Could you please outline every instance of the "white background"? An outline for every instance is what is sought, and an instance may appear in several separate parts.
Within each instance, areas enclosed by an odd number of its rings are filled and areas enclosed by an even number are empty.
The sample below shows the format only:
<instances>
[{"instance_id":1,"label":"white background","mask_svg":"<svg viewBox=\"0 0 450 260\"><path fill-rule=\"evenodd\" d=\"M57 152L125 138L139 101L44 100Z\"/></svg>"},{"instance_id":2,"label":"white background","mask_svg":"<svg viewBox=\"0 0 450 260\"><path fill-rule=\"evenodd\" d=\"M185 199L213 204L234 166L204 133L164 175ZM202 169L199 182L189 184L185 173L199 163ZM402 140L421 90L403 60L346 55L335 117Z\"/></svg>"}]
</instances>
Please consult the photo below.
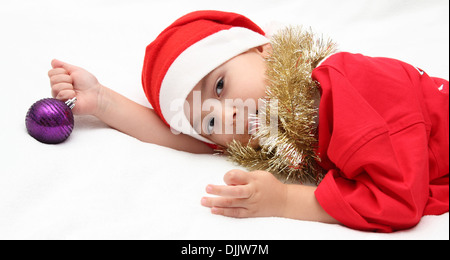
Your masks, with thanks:
<instances>
[{"instance_id":1,"label":"white background","mask_svg":"<svg viewBox=\"0 0 450 260\"><path fill-rule=\"evenodd\" d=\"M26 113L31 104L42 98L51 96L47 75L51 59L57 58L85 68L95 74L103 84L141 104L149 106L142 90L140 77L145 48L162 30L177 18L191 11L202 9L215 9L242 13L264 28L272 28L282 24L301 24L332 38L339 44L340 50L400 59L420 67L431 75L449 79L449 1L445 0L359 0L343 1L323 0L319 1L279 0L254 1L238 0L217 1L201 0L179 1L174 0L158 1L79 0L73 1L55 0L25 1L1 0L0 5L0 153L0 239L82 239L86 238L131 239L449 239L449 215L424 217L418 226L410 230L388 234L379 234L355 231L341 226L277 218L235 219L211 215L207 209L200 206L200 198L205 195L204 189L208 183L222 184L223 173L236 167L224 158L202 155L192 155L153 145L143 143L109 128L92 117L77 117L74 132L65 143L55 146L41 144L27 135L24 123Z\"/></svg>"}]
</instances>

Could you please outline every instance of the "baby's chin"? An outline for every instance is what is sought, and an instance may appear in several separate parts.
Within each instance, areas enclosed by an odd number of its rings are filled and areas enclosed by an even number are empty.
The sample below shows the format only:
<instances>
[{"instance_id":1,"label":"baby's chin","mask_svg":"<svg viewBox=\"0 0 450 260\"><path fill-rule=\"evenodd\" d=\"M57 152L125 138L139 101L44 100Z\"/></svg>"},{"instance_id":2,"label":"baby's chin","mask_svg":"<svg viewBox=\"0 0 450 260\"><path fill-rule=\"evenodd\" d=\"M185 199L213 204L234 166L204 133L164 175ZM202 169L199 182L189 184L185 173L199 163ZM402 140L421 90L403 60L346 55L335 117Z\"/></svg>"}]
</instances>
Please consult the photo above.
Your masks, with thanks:
<instances>
[{"instance_id":1,"label":"baby's chin","mask_svg":"<svg viewBox=\"0 0 450 260\"><path fill-rule=\"evenodd\" d=\"M253 138L253 140L252 138L248 144L248 146L253 147L251 148L256 148L260 146L259 143L259 139L257 139Z\"/></svg>"}]
</instances>

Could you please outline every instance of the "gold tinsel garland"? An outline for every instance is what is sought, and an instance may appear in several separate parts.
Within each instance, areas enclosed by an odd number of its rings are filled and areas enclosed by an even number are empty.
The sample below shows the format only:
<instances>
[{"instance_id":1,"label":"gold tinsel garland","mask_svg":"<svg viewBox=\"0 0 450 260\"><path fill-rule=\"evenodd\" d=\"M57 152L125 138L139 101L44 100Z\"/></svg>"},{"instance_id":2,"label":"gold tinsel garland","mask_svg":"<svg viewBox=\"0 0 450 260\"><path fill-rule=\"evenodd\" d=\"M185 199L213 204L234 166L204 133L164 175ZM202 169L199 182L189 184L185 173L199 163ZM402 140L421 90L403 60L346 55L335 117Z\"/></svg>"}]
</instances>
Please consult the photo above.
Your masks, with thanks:
<instances>
[{"instance_id":1,"label":"gold tinsel garland","mask_svg":"<svg viewBox=\"0 0 450 260\"><path fill-rule=\"evenodd\" d=\"M271 172L281 180L297 182L313 182L318 184L323 177L323 170L316 164L319 159L315 153L317 146L317 122L318 112L317 101L320 96L318 84L311 77L311 73L323 59L335 51L335 44L330 40L324 41L309 30L305 30L300 27L290 27L281 31L274 36L271 42L273 50L267 61L267 73L268 85L266 91L266 96L263 101L265 105L264 109L260 109L258 117L260 121L257 131L252 138L259 140L260 146L256 148L234 141L230 144L227 151L231 160L251 170L263 170ZM272 120L276 120L275 130L271 124Z\"/></svg>"}]
</instances>

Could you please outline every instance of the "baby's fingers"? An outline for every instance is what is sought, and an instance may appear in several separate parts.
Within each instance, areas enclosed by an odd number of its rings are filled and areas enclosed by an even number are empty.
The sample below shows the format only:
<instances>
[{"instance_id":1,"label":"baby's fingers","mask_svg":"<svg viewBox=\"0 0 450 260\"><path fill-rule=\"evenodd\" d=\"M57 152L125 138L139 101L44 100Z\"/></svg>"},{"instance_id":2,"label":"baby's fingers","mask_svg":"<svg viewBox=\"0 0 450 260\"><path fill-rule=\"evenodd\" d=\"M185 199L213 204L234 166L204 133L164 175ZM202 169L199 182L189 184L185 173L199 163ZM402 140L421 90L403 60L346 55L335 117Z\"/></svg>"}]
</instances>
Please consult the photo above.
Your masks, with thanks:
<instances>
[{"instance_id":1,"label":"baby's fingers","mask_svg":"<svg viewBox=\"0 0 450 260\"><path fill-rule=\"evenodd\" d=\"M63 68L54 68L48 71L48 73L49 78L51 78L53 76L61 74L68 74L66 75L70 74Z\"/></svg>"},{"instance_id":2,"label":"baby's fingers","mask_svg":"<svg viewBox=\"0 0 450 260\"><path fill-rule=\"evenodd\" d=\"M201 205L205 207L213 208L214 207L221 207L221 208L225 207L229 208L230 207L240 207L245 208L246 204L246 203L245 199L228 198L220 197L210 198L212 197L203 197L201 201Z\"/></svg>"},{"instance_id":3,"label":"baby's fingers","mask_svg":"<svg viewBox=\"0 0 450 260\"><path fill-rule=\"evenodd\" d=\"M55 97L56 99L61 100L66 100L74 98L76 95L75 91L73 90L62 90L64 91L60 91Z\"/></svg>"},{"instance_id":4,"label":"baby's fingers","mask_svg":"<svg viewBox=\"0 0 450 260\"><path fill-rule=\"evenodd\" d=\"M249 211L246 207L245 199L225 198L212 198L204 197L201 201L202 206L211 208L211 213L218 215L221 215L229 217L241 218L245 217L249 217Z\"/></svg>"},{"instance_id":5,"label":"baby's fingers","mask_svg":"<svg viewBox=\"0 0 450 260\"><path fill-rule=\"evenodd\" d=\"M244 208L228 208L214 207L211 209L211 213L216 215L220 215L228 217L239 218L246 218L251 216L248 209Z\"/></svg>"},{"instance_id":6,"label":"baby's fingers","mask_svg":"<svg viewBox=\"0 0 450 260\"><path fill-rule=\"evenodd\" d=\"M73 85L70 83L59 83L57 84L52 85L52 96L55 98L59 99L63 99L68 96L67 95L68 92L72 92L74 93L69 95L74 97L75 93L73 89Z\"/></svg>"},{"instance_id":7,"label":"baby's fingers","mask_svg":"<svg viewBox=\"0 0 450 260\"><path fill-rule=\"evenodd\" d=\"M50 81L51 85L53 85L61 83L67 83L72 84L73 82L72 77L70 75L66 74L57 74L50 77Z\"/></svg>"},{"instance_id":8,"label":"baby's fingers","mask_svg":"<svg viewBox=\"0 0 450 260\"><path fill-rule=\"evenodd\" d=\"M222 185L208 185L206 188L206 192L209 194L225 197L238 198L243 198L243 199L251 197L252 193L249 186L249 185L226 186Z\"/></svg>"},{"instance_id":9,"label":"baby's fingers","mask_svg":"<svg viewBox=\"0 0 450 260\"><path fill-rule=\"evenodd\" d=\"M231 170L224 175L224 180L227 185L241 185L248 184L250 180L250 176L252 176L247 172L242 170L236 169L232 170Z\"/></svg>"}]
</instances>

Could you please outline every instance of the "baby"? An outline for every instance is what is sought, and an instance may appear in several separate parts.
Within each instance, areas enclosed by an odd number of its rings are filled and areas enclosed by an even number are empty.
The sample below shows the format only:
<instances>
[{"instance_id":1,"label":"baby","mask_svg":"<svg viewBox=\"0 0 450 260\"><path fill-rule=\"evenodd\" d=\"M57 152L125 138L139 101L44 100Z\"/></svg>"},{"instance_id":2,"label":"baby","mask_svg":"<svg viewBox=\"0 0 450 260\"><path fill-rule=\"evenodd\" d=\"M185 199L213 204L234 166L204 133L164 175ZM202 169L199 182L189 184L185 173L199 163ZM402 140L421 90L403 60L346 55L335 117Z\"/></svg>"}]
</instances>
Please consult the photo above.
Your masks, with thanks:
<instances>
[{"instance_id":1,"label":"baby","mask_svg":"<svg viewBox=\"0 0 450 260\"><path fill-rule=\"evenodd\" d=\"M217 196L202 198L201 203L215 214L233 217L251 217L274 216L328 223L340 223L355 229L386 232L413 227L423 215L448 213L448 148L448 81L429 77L421 70L399 61L383 58L373 58L347 53L337 53L329 57L310 74L320 87L321 97L316 100L319 111L317 131L319 164L327 173L318 187L296 184L284 184L267 171L246 172L241 170L231 170L224 175L225 185L207 185L206 193ZM251 137L256 130L254 116L258 114L261 100L266 96L267 76L267 60L273 53L272 45L258 26L242 15L216 11L198 11L183 16L166 29L147 47L142 77L144 91L153 109L142 106L100 84L95 76L83 69L54 59L49 74L53 97L63 100L77 97L77 103L73 111L76 115L93 115L112 127L143 141L193 153L213 153L227 148L233 140L252 147L258 147L258 140Z\"/></svg>"}]
</instances>

